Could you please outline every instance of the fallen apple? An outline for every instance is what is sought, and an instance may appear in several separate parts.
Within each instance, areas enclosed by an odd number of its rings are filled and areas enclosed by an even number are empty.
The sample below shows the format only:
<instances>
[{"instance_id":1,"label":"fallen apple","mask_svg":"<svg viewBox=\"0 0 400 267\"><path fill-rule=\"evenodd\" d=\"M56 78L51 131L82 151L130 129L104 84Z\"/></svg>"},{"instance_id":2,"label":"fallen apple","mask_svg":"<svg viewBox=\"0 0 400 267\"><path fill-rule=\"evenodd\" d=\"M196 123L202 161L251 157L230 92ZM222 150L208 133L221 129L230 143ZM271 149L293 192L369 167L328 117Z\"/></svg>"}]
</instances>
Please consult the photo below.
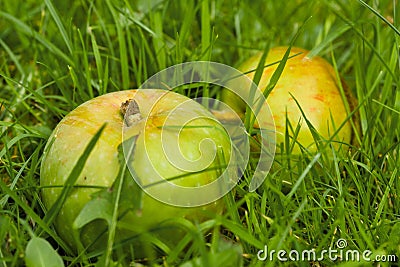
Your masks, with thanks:
<instances>
[{"instance_id":1,"label":"fallen apple","mask_svg":"<svg viewBox=\"0 0 400 267\"><path fill-rule=\"evenodd\" d=\"M218 194L220 190L218 184L208 191L209 195L192 195L192 199L169 192L171 184L186 188L200 188L217 179L224 170L224 162L229 162L231 151L230 139L224 129L208 110L195 101L184 96L170 91L153 89L121 91L100 96L84 103L71 112L57 125L46 146L41 167L40 183L43 188L42 195L45 206L49 209L55 205L60 196L63 186L78 160L95 133L106 123L104 130L90 154L77 180L73 189L67 197L54 222L55 227L60 236L68 245L77 250L87 247L98 249L104 248L107 242L107 235L101 232L107 228L108 209L113 206L106 203L107 194L117 189L112 187L121 170L120 151L122 141L133 140L135 144L132 154L124 155L129 168L138 177L134 177L143 187L154 188L154 194L167 200L160 201L147 194L141 196L139 207L133 203L127 203L129 208L119 215L115 233L116 242L149 233L155 234L163 243L173 246L182 236L172 229L161 227L162 223L170 219L179 218L202 221L209 215L220 212L223 207L223 201L208 197ZM137 190L130 191L127 185L121 191L120 202L134 201L138 194ZM143 249L147 245L135 240L135 255L144 255ZM186 207L167 204L168 200L174 200L178 203L187 203ZM173 153L165 153L172 145ZM205 199L200 204L195 199ZM207 157L210 153L215 157Z\"/></svg>"},{"instance_id":2,"label":"fallen apple","mask_svg":"<svg viewBox=\"0 0 400 267\"><path fill-rule=\"evenodd\" d=\"M277 146L285 142L285 132L287 131L292 138L296 140L292 152L300 153L300 146L311 151L316 151L316 144L305 117L324 141L332 137L334 146L338 147L341 143L350 144L354 134L351 120L346 120L350 111L355 107L355 100L345 83L341 81L344 92L344 97L342 97L337 77L333 67L324 59L318 56L308 57L308 51L300 48L292 47L288 59L276 85L266 98L272 112L276 128L276 138ZM276 47L269 50L267 55L263 72L258 87L264 91L279 63L283 59L288 47ZM245 114L246 106L236 94L224 89L222 96L222 101L228 104L239 114ZM262 55L257 54L243 63L239 69L253 79L258 64ZM247 90L249 94L249 86L242 86L243 90ZM334 137L333 134L341 127L338 133ZM346 110L346 100L350 108ZM297 126L300 127L296 133ZM291 128L286 127L290 124Z\"/></svg>"}]
</instances>

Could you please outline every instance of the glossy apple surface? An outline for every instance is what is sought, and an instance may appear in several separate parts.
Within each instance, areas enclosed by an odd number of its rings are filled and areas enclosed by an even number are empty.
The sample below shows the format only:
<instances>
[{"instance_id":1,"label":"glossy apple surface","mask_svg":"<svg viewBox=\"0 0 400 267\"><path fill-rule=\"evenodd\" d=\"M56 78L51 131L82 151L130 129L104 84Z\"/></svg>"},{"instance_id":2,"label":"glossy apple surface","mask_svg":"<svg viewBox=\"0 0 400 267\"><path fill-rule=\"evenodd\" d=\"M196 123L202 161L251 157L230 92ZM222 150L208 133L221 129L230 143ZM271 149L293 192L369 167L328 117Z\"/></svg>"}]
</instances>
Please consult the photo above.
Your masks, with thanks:
<instances>
[{"instance_id":1,"label":"glossy apple surface","mask_svg":"<svg viewBox=\"0 0 400 267\"><path fill-rule=\"evenodd\" d=\"M84 246L89 246L100 234L105 224L100 219L87 224L82 230L74 228L74 222L87 203L93 199L94 193L100 191L99 187L111 187L120 170L119 154L118 149L123 139L129 138L129 132L133 132L137 137L137 144L133 153L131 165L143 184L147 184L169 178L182 177L171 181L171 183L187 187L203 186L219 176L217 159L211 162L207 171L192 173L179 166L179 160L175 162L164 154L165 142L177 143L175 150L180 152L186 160L192 162L200 159L199 164L203 163L201 157L203 152L198 144L205 139L210 140L223 152L224 160L229 161L231 145L230 140L221 126L205 108L198 103L184 96L166 90L146 89L121 91L100 96L84 103L68 114L56 127L46 146L41 167L41 186L45 187L42 193L44 204L49 209L55 203L68 176L91 139L103 124L107 123L105 128L89 157L76 183L79 187L74 188L66 200L55 221L55 227L60 236L73 248L78 247L72 233L79 232L78 237ZM161 223L172 218L183 218L202 221L204 213L212 214L221 210L223 201L216 201L197 207L177 207L163 203L146 194L142 194L142 209L128 212L118 222L116 233L116 240L120 240L151 231L156 232L159 239L173 246L180 236L175 230L159 230ZM147 118L137 123L123 135L124 118L120 110L121 104L133 98L139 107L141 118ZM172 195L161 182L156 188L157 192L179 200L180 195ZM104 235L93 247L102 248L107 239ZM144 245L135 240L138 253ZM178 109L174 112L169 112L184 102L183 110Z\"/></svg>"},{"instance_id":2,"label":"glossy apple surface","mask_svg":"<svg viewBox=\"0 0 400 267\"><path fill-rule=\"evenodd\" d=\"M313 137L301 111L321 136L328 140L347 118L348 114L338 84L338 80L333 67L323 58L316 56L311 58L307 56L309 51L300 48L292 47L289 58L275 87L267 97L267 102L272 112L275 123L277 144L284 142L287 118L293 129L288 131L290 136L297 136L296 142L305 148L315 152L316 146ZM265 65L275 64L265 67L259 85L260 90L265 89L278 65L279 61L284 57L287 47L277 47L270 49L266 59ZM224 90L222 100L238 112L243 114L246 108L241 100L232 92ZM332 140L339 142L350 143L353 137L353 130L349 119ZM239 70L243 72L250 72L248 76L253 79L255 71L262 55L258 53L240 66ZM350 109L354 107L354 100L346 85L342 82L345 97L349 103ZM292 151L297 153L301 150L297 144ZM292 132L300 125L298 135ZM244 91L249 87L244 86Z\"/></svg>"}]
</instances>

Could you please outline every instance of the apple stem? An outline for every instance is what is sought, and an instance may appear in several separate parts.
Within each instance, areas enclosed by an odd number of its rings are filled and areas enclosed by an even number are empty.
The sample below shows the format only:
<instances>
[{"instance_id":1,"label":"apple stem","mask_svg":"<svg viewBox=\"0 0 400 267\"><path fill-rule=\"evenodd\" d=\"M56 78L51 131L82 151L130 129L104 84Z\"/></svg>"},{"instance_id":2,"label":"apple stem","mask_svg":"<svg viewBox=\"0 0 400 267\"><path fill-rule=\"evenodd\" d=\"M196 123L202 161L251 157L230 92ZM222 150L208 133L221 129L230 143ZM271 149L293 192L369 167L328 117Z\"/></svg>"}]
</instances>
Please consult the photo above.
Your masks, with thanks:
<instances>
[{"instance_id":1,"label":"apple stem","mask_svg":"<svg viewBox=\"0 0 400 267\"><path fill-rule=\"evenodd\" d=\"M142 119L142 117L140 113L139 105L137 103L134 99L129 99L121 104L120 109L120 111L124 119L125 124L129 127L135 124Z\"/></svg>"}]
</instances>

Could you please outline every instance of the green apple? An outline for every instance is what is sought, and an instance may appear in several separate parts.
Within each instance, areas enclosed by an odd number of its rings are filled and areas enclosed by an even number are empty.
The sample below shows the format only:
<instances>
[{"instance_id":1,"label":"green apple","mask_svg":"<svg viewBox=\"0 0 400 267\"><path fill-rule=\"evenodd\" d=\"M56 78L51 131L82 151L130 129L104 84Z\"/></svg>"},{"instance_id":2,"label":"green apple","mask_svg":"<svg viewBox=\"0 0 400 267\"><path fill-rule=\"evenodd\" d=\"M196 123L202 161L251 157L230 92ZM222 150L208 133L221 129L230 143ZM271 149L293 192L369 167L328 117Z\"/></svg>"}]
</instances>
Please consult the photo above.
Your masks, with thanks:
<instances>
[{"instance_id":1,"label":"green apple","mask_svg":"<svg viewBox=\"0 0 400 267\"><path fill-rule=\"evenodd\" d=\"M270 108L275 122L276 132L276 140L278 147L285 139L285 132L288 131L290 136L296 136L296 144L293 149L293 153L300 153L300 146L315 152L316 146L314 139L305 119L309 121L322 138L327 140L333 136L337 129L344 123L340 130L333 138L336 147L342 142L347 144L351 143L354 134L351 121L347 119L349 113L345 106L348 101L350 111L354 106L355 100L347 86L341 80L344 91L344 97L342 97L335 70L326 60L318 56L308 57L308 51L300 48L292 47L283 71L274 89L269 94L266 101ZM259 85L260 90L265 90L279 62L289 47L274 47L268 53L265 65ZM224 89L221 100L228 104L238 113L244 114L246 109L243 101L233 92ZM240 66L239 70L247 74L249 78L253 79L258 64L261 58L261 53L250 58ZM299 132L295 135L292 130L286 128L289 122L294 130L299 126ZM239 96L249 92L249 86L242 86L248 92L239 92Z\"/></svg>"},{"instance_id":2,"label":"green apple","mask_svg":"<svg viewBox=\"0 0 400 267\"><path fill-rule=\"evenodd\" d=\"M84 103L64 117L54 130L46 146L41 167L40 182L43 188L42 195L45 206L49 209L53 206L61 193L62 187L86 147L97 131L106 123L104 130L87 160L74 188L68 196L54 222L58 234L68 245L77 250L79 243L86 247L93 243L92 249L104 248L107 241L107 235L100 236L107 224L99 218L81 227L83 218L89 213L101 214L106 213L101 205L88 207L88 203L101 196L99 187L111 188L120 171L120 146L123 140L135 140L136 144L130 157L125 157L131 171L135 173L135 179L144 187L151 184L152 191L142 195L140 209L132 209L120 216L116 230L116 241L149 233L155 234L163 242L173 247L181 236L178 230L161 228L162 223L173 218L183 218L202 221L209 215L221 212L224 202L214 197L220 193L220 188L215 186L208 190L209 195L192 194L192 200L186 195L182 196L171 191L171 184L180 188L199 189L217 179L223 170L222 162L229 162L231 151L231 141L225 130L207 109L195 101L184 96L170 91L153 89L121 91L100 96ZM130 191L125 188L121 194L121 199L130 200L137 191ZM143 255L143 249L147 245L135 240L136 255ZM204 146L204 139L212 143ZM216 157L206 157L207 152ZM196 202L196 199L203 199L203 202ZM166 151L172 147L174 151Z\"/></svg>"}]
</instances>

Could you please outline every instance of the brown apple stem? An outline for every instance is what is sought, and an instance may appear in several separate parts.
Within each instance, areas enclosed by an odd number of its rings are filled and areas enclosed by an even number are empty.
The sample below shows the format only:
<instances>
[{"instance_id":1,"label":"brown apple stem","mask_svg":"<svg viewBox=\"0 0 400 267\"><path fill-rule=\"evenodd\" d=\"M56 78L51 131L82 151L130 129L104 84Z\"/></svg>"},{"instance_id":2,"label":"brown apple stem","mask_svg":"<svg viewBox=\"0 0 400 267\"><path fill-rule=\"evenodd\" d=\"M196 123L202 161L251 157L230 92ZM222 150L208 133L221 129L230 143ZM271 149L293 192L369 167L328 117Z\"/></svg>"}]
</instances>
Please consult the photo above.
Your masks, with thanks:
<instances>
[{"instance_id":1,"label":"brown apple stem","mask_svg":"<svg viewBox=\"0 0 400 267\"><path fill-rule=\"evenodd\" d=\"M140 113L139 105L137 103L134 99L129 99L121 104L120 109L120 111L123 117L124 117L124 121L127 126L130 127L135 124L142 119L142 117Z\"/></svg>"}]
</instances>

